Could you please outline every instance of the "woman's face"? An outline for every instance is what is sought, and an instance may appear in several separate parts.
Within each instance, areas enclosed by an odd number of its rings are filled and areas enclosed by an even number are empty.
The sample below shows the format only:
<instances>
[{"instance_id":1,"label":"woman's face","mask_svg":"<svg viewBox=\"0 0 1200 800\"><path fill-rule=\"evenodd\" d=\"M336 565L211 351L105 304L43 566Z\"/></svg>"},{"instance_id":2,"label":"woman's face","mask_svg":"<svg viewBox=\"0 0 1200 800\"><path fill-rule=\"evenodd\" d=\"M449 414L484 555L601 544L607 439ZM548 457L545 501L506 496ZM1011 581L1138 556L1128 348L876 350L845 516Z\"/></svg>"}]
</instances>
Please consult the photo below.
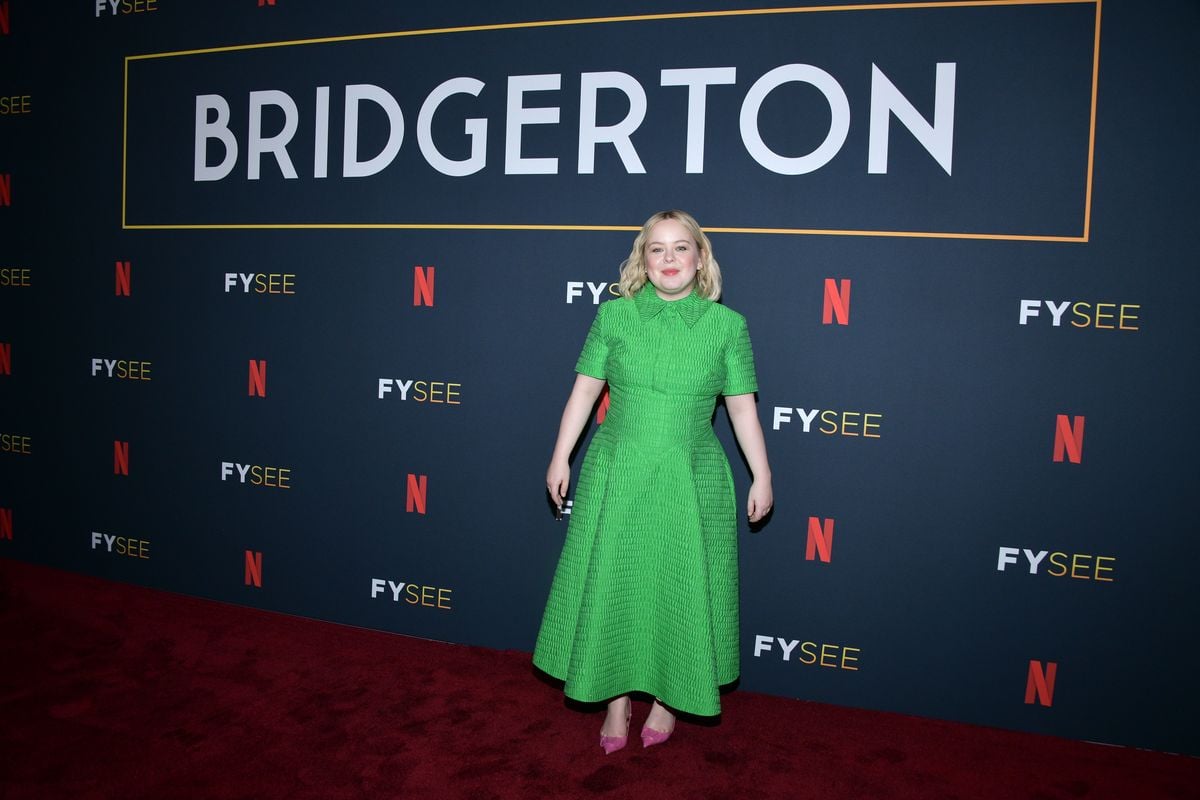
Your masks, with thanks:
<instances>
[{"instance_id":1,"label":"woman's face","mask_svg":"<svg viewBox=\"0 0 1200 800\"><path fill-rule=\"evenodd\" d=\"M700 260L700 250L685 225L676 220L668 219L659 222L650 229L645 248L644 256L648 278L660 298L669 301L683 298L692 293Z\"/></svg>"}]
</instances>

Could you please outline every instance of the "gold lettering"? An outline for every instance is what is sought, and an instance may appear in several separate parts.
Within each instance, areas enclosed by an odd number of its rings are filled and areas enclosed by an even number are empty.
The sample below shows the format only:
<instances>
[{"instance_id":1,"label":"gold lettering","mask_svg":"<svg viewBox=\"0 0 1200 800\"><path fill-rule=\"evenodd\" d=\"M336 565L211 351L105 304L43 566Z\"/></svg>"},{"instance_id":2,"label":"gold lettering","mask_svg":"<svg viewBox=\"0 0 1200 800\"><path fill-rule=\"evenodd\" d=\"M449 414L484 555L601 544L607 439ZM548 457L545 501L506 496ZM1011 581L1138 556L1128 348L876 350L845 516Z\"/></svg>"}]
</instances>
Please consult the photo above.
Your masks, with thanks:
<instances>
[{"instance_id":1,"label":"gold lettering","mask_svg":"<svg viewBox=\"0 0 1200 800\"><path fill-rule=\"evenodd\" d=\"M848 662L858 663L857 655L853 656L850 655L851 651L856 654L861 652L861 648L851 647L844 647L842 651L843 655L842 659L841 668L846 670L855 671L859 669L857 666L849 666Z\"/></svg>"},{"instance_id":2,"label":"gold lettering","mask_svg":"<svg viewBox=\"0 0 1200 800\"><path fill-rule=\"evenodd\" d=\"M31 95L5 95L0 97L0 115L7 115L28 114L32 112L31 103Z\"/></svg>"},{"instance_id":3,"label":"gold lettering","mask_svg":"<svg viewBox=\"0 0 1200 800\"><path fill-rule=\"evenodd\" d=\"M0 434L0 452L10 452L16 454L31 455L31 436L26 435L6 434Z\"/></svg>"},{"instance_id":4,"label":"gold lettering","mask_svg":"<svg viewBox=\"0 0 1200 800\"><path fill-rule=\"evenodd\" d=\"M865 413L864 415L863 430L864 428L863 436L873 438L881 438L881 434L873 434L868 432L869 428L879 429L880 425L879 423L872 424L870 421L871 418L882 419L883 414L873 413Z\"/></svg>"},{"instance_id":5,"label":"gold lettering","mask_svg":"<svg viewBox=\"0 0 1200 800\"><path fill-rule=\"evenodd\" d=\"M0 286L23 287L29 287L32 285L31 280L31 268L24 268L6 267L0 269Z\"/></svg>"},{"instance_id":6,"label":"gold lettering","mask_svg":"<svg viewBox=\"0 0 1200 800\"><path fill-rule=\"evenodd\" d=\"M820 666L825 667L835 667L837 663L828 661L829 658L836 658L836 654L839 649L837 645L831 644L821 644Z\"/></svg>"}]
</instances>

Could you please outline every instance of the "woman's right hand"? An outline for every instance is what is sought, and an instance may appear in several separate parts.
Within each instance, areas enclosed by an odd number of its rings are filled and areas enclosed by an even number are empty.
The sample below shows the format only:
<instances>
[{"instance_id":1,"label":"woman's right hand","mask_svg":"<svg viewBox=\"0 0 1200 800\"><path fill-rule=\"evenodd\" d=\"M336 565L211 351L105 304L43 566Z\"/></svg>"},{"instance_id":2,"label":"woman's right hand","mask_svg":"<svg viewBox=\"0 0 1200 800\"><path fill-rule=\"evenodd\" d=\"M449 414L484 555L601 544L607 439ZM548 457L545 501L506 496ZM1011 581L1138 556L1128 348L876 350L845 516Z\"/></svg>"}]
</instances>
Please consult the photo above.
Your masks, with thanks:
<instances>
[{"instance_id":1,"label":"woman's right hand","mask_svg":"<svg viewBox=\"0 0 1200 800\"><path fill-rule=\"evenodd\" d=\"M570 477L570 465L565 461L552 460L548 468L546 476L546 486L551 498L561 513L565 501Z\"/></svg>"}]
</instances>

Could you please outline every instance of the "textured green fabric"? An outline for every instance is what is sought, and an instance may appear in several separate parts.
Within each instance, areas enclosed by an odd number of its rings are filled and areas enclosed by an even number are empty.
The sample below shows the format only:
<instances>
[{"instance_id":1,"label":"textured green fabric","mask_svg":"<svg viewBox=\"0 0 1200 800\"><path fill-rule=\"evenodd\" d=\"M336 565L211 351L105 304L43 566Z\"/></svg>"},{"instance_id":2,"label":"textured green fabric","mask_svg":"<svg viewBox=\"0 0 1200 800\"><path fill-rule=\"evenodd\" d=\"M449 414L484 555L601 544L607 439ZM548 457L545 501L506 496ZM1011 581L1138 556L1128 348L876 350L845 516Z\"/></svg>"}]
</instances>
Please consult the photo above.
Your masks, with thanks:
<instances>
[{"instance_id":1,"label":"textured green fabric","mask_svg":"<svg viewBox=\"0 0 1200 800\"><path fill-rule=\"evenodd\" d=\"M616 299L600 304L575 370L608 381L611 402L605 421L596 431L579 472L567 534L535 648L534 663L547 673L565 681L565 694L580 701L602 701L634 690L650 693L674 708L701 716L720 713L718 686L734 681L739 673L737 550L735 501L729 463L711 425L717 395L749 394L757 390L748 331L743 316L694 294L676 301L663 301L649 284L632 299Z\"/></svg>"}]
</instances>

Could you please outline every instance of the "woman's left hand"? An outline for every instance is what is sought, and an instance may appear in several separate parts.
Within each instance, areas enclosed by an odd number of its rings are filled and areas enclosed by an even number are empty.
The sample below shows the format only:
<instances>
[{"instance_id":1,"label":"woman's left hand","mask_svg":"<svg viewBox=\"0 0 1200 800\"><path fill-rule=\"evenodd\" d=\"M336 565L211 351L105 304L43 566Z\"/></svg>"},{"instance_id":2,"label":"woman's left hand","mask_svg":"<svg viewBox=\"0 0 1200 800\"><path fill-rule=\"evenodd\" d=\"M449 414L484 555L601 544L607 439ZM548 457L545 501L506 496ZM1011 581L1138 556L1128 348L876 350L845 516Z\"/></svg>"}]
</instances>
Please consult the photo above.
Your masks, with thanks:
<instances>
[{"instance_id":1,"label":"woman's left hand","mask_svg":"<svg viewBox=\"0 0 1200 800\"><path fill-rule=\"evenodd\" d=\"M773 506L773 495L771 483L768 479L764 481L756 480L751 484L747 505L747 515L750 523L755 523L763 519L771 510Z\"/></svg>"}]
</instances>

